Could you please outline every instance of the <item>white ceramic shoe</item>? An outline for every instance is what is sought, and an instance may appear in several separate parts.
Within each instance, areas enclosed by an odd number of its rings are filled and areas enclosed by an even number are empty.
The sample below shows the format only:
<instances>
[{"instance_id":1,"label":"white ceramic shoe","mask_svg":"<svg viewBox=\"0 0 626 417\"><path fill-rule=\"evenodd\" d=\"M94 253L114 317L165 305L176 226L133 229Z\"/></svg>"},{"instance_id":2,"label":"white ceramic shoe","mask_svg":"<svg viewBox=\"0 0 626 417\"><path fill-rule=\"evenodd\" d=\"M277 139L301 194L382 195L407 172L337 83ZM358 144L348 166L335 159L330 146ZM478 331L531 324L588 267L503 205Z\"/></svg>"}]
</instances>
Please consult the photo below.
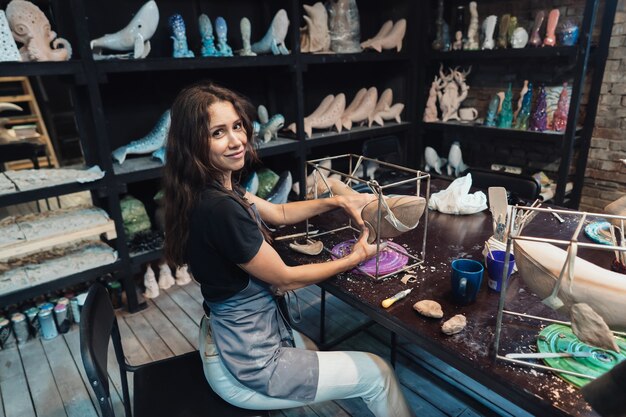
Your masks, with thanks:
<instances>
[{"instance_id":1,"label":"white ceramic shoe","mask_svg":"<svg viewBox=\"0 0 626 417\"><path fill-rule=\"evenodd\" d=\"M159 296L159 287L156 280L155 274L150 265L148 265L146 272L144 275L144 284L146 291L142 294L146 298L155 298Z\"/></svg>"},{"instance_id":2,"label":"white ceramic shoe","mask_svg":"<svg viewBox=\"0 0 626 417\"><path fill-rule=\"evenodd\" d=\"M189 284L191 281L191 276L189 272L188 271L188 266L186 265L181 266L183 267L177 267L175 273L175 281L176 285L183 286Z\"/></svg>"},{"instance_id":3,"label":"white ceramic shoe","mask_svg":"<svg viewBox=\"0 0 626 417\"><path fill-rule=\"evenodd\" d=\"M165 262L164 262L159 265L159 278L158 282L159 288L163 289L167 289L174 285L175 282L170 269L169 265Z\"/></svg>"}]
</instances>

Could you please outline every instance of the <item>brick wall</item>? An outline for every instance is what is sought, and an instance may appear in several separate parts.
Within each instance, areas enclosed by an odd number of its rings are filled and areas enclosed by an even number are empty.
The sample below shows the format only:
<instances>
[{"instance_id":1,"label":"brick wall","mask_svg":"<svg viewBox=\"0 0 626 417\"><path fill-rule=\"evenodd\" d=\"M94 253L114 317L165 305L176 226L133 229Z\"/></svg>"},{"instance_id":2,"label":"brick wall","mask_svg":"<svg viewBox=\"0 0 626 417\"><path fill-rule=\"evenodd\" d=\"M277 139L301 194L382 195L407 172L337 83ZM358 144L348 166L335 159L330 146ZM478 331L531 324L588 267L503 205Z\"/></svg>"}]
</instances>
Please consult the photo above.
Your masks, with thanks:
<instances>
[{"instance_id":1,"label":"brick wall","mask_svg":"<svg viewBox=\"0 0 626 417\"><path fill-rule=\"evenodd\" d=\"M585 177L580 209L591 211L602 211L605 205L626 194L626 165L619 160L626 158L626 10L626 0L620 0L617 9L601 92Z\"/></svg>"}]
</instances>

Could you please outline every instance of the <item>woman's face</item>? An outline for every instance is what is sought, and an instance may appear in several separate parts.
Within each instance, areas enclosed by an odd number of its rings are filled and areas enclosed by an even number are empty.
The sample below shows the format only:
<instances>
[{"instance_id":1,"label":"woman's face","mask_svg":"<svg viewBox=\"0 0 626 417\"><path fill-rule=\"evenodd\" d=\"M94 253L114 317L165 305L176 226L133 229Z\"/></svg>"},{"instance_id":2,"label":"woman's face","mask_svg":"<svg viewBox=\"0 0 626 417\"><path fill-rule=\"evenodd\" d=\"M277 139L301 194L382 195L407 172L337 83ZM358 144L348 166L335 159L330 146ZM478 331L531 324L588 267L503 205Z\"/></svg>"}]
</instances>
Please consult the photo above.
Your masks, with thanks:
<instances>
[{"instance_id":1,"label":"woman's face","mask_svg":"<svg viewBox=\"0 0 626 417\"><path fill-rule=\"evenodd\" d=\"M231 102L224 101L220 101L211 105L208 110L210 118L209 136L210 144L210 160L213 165L224 172L226 181L230 182L230 174L234 171L241 169L244 165L247 137L242 121Z\"/></svg>"}]
</instances>

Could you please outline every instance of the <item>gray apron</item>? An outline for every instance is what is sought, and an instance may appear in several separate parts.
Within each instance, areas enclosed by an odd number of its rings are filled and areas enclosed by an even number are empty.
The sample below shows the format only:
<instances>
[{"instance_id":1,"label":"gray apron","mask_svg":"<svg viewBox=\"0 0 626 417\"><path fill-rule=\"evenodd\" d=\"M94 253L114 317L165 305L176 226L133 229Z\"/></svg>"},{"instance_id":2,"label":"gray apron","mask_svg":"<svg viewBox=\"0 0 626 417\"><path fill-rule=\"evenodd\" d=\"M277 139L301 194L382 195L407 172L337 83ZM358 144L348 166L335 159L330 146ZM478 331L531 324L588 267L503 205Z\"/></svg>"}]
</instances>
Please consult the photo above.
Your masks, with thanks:
<instances>
[{"instance_id":1,"label":"gray apron","mask_svg":"<svg viewBox=\"0 0 626 417\"><path fill-rule=\"evenodd\" d=\"M247 287L228 299L217 302L205 301L210 308L211 313L209 318L214 342L225 366L240 383L247 387L267 396L300 401L313 401L316 395L319 370L318 358L314 351L295 348L291 329L284 319L268 284L251 277Z\"/></svg>"}]
</instances>

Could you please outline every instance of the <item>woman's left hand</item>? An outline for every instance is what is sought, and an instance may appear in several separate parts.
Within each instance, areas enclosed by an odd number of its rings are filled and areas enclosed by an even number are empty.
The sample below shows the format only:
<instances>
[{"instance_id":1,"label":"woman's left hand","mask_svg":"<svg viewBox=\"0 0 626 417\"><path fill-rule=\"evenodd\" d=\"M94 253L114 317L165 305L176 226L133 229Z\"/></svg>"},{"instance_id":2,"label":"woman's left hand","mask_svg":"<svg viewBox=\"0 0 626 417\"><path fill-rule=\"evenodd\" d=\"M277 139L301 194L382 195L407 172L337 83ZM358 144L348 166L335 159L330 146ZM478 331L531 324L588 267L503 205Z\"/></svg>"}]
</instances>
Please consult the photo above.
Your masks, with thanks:
<instances>
[{"instance_id":1,"label":"woman's left hand","mask_svg":"<svg viewBox=\"0 0 626 417\"><path fill-rule=\"evenodd\" d=\"M358 228L364 228L364 223L361 213L364 207L369 203L377 199L377 198L374 194L364 193L353 193L355 194L341 195L334 197L338 199L340 205L356 223Z\"/></svg>"}]
</instances>

